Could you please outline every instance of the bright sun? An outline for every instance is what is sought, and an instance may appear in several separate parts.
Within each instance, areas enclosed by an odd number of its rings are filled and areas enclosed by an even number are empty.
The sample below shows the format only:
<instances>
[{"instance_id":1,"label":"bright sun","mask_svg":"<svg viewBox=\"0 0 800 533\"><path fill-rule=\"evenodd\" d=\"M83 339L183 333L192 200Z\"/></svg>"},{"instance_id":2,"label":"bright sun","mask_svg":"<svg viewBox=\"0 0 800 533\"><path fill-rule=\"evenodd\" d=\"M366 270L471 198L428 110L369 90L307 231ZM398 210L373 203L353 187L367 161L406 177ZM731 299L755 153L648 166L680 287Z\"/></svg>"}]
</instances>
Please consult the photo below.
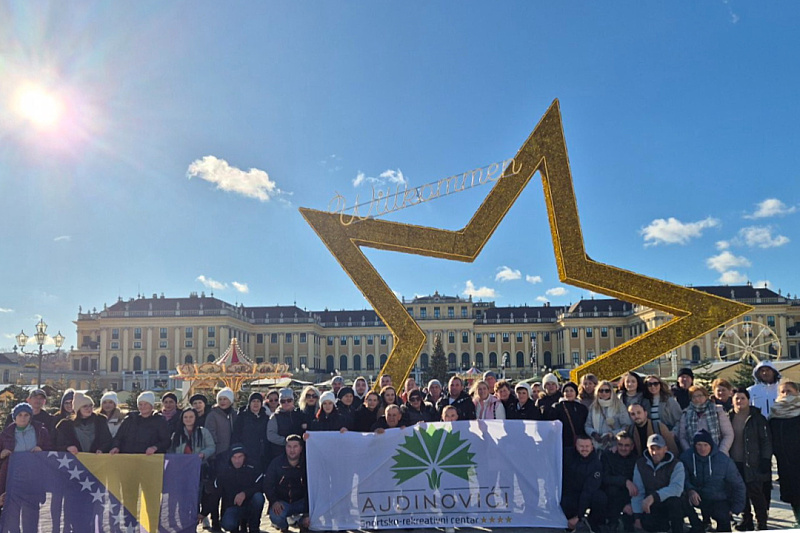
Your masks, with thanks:
<instances>
[{"instance_id":1,"label":"bright sun","mask_svg":"<svg viewBox=\"0 0 800 533\"><path fill-rule=\"evenodd\" d=\"M54 94L50 93L39 87L31 86L21 88L17 93L16 104L17 112L23 117L31 122L38 127L46 129L51 128L56 125L62 113L62 104Z\"/></svg>"}]
</instances>

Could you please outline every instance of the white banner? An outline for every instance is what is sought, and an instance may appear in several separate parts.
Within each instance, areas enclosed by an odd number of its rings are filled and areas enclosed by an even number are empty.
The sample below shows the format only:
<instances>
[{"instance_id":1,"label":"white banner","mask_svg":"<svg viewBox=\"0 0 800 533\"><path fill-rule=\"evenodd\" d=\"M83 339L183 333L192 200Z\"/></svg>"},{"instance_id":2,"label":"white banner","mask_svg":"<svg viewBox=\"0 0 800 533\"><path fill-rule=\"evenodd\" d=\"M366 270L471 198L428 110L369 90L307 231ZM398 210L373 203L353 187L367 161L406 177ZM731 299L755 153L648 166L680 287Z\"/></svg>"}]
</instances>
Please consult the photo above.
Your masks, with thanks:
<instances>
[{"instance_id":1,"label":"white banner","mask_svg":"<svg viewBox=\"0 0 800 533\"><path fill-rule=\"evenodd\" d=\"M382 434L312 432L306 443L311 530L334 530L445 527L542 527L565 528L567 521L560 507L562 460L561 423L513 420L443 422L389 430Z\"/></svg>"}]
</instances>

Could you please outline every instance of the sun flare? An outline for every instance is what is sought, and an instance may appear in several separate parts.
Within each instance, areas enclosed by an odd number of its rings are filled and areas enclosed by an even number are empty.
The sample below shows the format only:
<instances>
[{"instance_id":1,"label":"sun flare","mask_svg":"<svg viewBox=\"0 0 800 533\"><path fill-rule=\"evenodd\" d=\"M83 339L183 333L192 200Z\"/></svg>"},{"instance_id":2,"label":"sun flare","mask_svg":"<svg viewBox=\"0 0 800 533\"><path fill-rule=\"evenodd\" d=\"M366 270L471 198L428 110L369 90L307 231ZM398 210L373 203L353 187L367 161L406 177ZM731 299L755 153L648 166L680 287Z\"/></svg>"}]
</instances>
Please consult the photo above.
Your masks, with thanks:
<instances>
[{"instance_id":1,"label":"sun flare","mask_svg":"<svg viewBox=\"0 0 800 533\"><path fill-rule=\"evenodd\" d=\"M17 93L16 102L16 107L17 111L21 116L40 128L46 129L54 127L58 122L62 114L62 104L56 95L39 87L31 86L21 87Z\"/></svg>"}]
</instances>

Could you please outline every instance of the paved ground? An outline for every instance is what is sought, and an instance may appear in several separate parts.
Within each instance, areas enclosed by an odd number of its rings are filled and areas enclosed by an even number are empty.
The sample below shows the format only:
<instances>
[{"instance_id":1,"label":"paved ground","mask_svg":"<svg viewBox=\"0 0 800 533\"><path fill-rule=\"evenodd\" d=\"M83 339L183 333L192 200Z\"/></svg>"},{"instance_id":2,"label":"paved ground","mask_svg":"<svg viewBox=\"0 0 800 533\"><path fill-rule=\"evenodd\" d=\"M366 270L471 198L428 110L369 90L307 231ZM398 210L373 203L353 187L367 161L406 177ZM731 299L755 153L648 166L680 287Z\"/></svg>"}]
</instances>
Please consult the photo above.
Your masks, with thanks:
<instances>
[{"instance_id":1,"label":"paved ground","mask_svg":"<svg viewBox=\"0 0 800 533\"><path fill-rule=\"evenodd\" d=\"M785 530L790 529L795 520L791 508L786 504L779 501L779 492L777 480L777 473L774 469L773 474L774 481L773 486L772 501L770 509L768 524L770 530ZM501 533L512 533L515 531L523 531L531 533L564 533L562 529L555 530L544 528L503 528ZM272 526L265 511L261 524L262 531L273 533L279 533L278 529ZM476 533L480 532L485 533L493 530L484 528L457 528L456 531L460 533ZM406 533L422 533L429 530L398 530ZM585 528L579 528L578 533L589 533ZM293 527L289 530L294 533L298 531L297 527ZM685 528L688 532L688 520ZM444 531L443 528L435 531ZM203 531L199 527L197 531ZM796 529L793 531L800 531Z\"/></svg>"}]
</instances>

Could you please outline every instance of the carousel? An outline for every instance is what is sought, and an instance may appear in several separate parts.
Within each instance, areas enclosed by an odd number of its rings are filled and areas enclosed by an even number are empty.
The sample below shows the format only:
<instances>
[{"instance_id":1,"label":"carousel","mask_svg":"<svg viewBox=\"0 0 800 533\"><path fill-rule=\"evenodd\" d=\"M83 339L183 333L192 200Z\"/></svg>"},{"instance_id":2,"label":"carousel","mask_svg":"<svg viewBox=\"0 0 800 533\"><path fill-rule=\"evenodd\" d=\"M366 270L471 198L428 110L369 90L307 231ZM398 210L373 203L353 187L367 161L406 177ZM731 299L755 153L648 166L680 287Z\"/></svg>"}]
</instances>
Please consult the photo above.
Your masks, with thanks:
<instances>
[{"instance_id":1,"label":"carousel","mask_svg":"<svg viewBox=\"0 0 800 533\"><path fill-rule=\"evenodd\" d=\"M289 368L286 364L259 363L253 362L239 347L237 339L233 338L227 350L215 361L198 364L186 364L178 365L176 378L190 382L189 395L193 394L195 390L215 390L222 387L229 387L236 393L240 391L243 385L252 381L264 379L272 379L291 378L292 374L288 372Z\"/></svg>"}]
</instances>

